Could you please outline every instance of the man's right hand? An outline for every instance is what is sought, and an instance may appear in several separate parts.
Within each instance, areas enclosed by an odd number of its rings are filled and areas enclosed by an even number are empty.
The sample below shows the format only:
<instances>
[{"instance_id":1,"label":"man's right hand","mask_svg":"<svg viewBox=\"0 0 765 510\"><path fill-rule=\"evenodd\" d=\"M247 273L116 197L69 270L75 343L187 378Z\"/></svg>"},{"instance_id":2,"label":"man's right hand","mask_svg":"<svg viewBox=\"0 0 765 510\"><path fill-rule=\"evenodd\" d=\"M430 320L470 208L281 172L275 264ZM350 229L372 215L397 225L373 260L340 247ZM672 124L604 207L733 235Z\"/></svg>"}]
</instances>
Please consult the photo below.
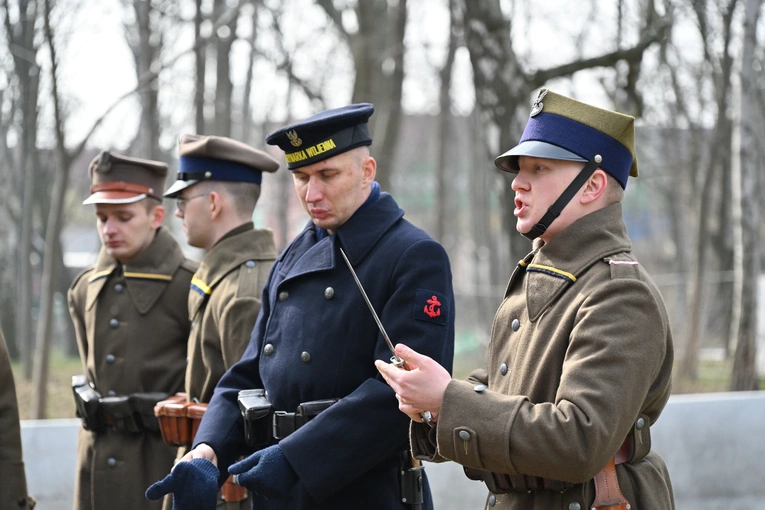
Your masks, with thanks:
<instances>
[{"instance_id":1,"label":"man's right hand","mask_svg":"<svg viewBox=\"0 0 765 510\"><path fill-rule=\"evenodd\" d=\"M146 497L151 500L159 500L169 493L173 493L173 510L214 510L217 502L219 471L215 464L210 460L200 457L186 459L194 450L177 463L168 475L148 488L146 492Z\"/></svg>"}]
</instances>

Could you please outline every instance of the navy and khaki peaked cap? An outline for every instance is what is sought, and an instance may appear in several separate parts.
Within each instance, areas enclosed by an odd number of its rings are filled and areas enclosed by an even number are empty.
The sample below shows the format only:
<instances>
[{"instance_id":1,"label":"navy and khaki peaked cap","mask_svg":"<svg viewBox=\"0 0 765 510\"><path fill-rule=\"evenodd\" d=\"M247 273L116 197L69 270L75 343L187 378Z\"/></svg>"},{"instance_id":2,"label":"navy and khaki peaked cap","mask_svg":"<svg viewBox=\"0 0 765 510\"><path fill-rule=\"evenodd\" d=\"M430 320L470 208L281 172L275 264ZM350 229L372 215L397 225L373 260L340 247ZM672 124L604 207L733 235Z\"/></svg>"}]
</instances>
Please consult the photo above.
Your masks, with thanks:
<instances>
[{"instance_id":1,"label":"navy and khaki peaked cap","mask_svg":"<svg viewBox=\"0 0 765 510\"><path fill-rule=\"evenodd\" d=\"M168 171L168 166L163 162L134 158L121 155L111 151L105 150L93 159L88 167L92 184L90 190L91 194L82 204L124 204L136 202L148 198L153 198L161 202L165 179Z\"/></svg>"},{"instance_id":2,"label":"navy and khaki peaked cap","mask_svg":"<svg viewBox=\"0 0 765 510\"><path fill-rule=\"evenodd\" d=\"M184 134L179 141L179 170L176 181L163 195L174 199L185 189L201 181L215 181L246 182L260 184L262 180L262 172L275 172L279 167L279 163L272 157L263 151L253 148L246 144L226 137L191 134Z\"/></svg>"},{"instance_id":3,"label":"navy and khaki peaked cap","mask_svg":"<svg viewBox=\"0 0 765 510\"><path fill-rule=\"evenodd\" d=\"M279 146L285 153L288 169L292 170L321 161L360 146L371 145L372 141L368 129L368 120L375 110L371 103L359 103L320 112L300 122L281 128L266 137L267 144Z\"/></svg>"},{"instance_id":4,"label":"navy and khaki peaked cap","mask_svg":"<svg viewBox=\"0 0 765 510\"><path fill-rule=\"evenodd\" d=\"M638 170L635 145L634 117L616 112L595 107L555 93L543 87L533 103L530 116L519 144L495 159L495 165L504 171L515 172L519 171L518 160L519 156L526 156L582 162L588 162L599 154L602 159L599 167L612 176L625 188L629 176L638 177Z\"/></svg>"}]
</instances>

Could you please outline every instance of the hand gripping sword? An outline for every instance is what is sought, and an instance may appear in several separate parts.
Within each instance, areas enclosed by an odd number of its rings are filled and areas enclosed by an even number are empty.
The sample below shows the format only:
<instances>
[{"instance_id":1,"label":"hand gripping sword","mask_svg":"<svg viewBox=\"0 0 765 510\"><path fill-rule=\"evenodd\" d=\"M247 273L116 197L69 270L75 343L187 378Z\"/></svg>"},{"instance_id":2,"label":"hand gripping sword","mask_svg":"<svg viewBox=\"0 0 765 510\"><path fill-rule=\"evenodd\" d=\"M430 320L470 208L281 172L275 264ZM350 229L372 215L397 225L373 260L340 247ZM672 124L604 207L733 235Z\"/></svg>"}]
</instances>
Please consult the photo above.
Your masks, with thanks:
<instances>
[{"instance_id":1,"label":"hand gripping sword","mask_svg":"<svg viewBox=\"0 0 765 510\"><path fill-rule=\"evenodd\" d=\"M405 361L396 355L394 346L391 341L363 286L349 260L342 248L340 246L339 250L347 266L350 271L357 286L380 331L393 355L390 360L393 365L408 371ZM432 420L432 415L430 411L424 411L419 414L424 422L430 424Z\"/></svg>"}]
</instances>

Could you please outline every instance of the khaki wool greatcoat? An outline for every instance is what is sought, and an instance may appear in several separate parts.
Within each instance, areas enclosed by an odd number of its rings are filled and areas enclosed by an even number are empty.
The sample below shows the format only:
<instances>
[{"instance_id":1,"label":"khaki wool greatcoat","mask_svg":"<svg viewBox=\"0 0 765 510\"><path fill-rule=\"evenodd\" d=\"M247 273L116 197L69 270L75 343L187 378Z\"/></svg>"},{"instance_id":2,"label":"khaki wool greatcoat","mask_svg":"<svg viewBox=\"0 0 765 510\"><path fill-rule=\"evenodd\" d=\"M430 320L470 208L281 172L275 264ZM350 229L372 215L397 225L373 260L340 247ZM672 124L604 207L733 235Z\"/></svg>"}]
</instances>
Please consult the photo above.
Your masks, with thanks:
<instances>
[{"instance_id":1,"label":"khaki wool greatcoat","mask_svg":"<svg viewBox=\"0 0 765 510\"><path fill-rule=\"evenodd\" d=\"M186 391L190 399L205 403L209 402L216 384L225 371L240 359L249 342L261 305L261 295L271 267L277 255L271 230L253 230L253 224L249 222L229 232L205 254L195 275L188 302L189 314L192 324L188 345L189 362L186 373Z\"/></svg>"},{"instance_id":2,"label":"khaki wool greatcoat","mask_svg":"<svg viewBox=\"0 0 765 510\"><path fill-rule=\"evenodd\" d=\"M189 399L208 404L218 380L228 368L240 359L250 340L253 328L261 308L261 294L277 254L271 230L254 230L252 221L234 229L221 238L203 258L193 279L188 302L189 316L192 322L188 345L188 359L185 387ZM240 502L226 502L219 498L218 507L230 510L251 508L249 498ZM163 509L172 510L172 495L164 499ZM189 449L181 446L178 450L177 458L183 457Z\"/></svg>"},{"instance_id":3,"label":"khaki wool greatcoat","mask_svg":"<svg viewBox=\"0 0 765 510\"><path fill-rule=\"evenodd\" d=\"M120 264L102 249L95 266L86 269L74 281L68 293L69 309L75 328L81 358L88 379L102 396L121 395L142 392L161 392L172 394L183 390L187 345L190 329L187 304L190 283L197 264L185 258L176 241L165 228L160 228L151 244L126 264ZM75 499L75 509L112 510L160 509L162 502L152 502L145 498L145 488L166 475L172 467L176 449L164 444L160 434L147 432L128 434L109 429L97 434L81 428L79 433Z\"/></svg>"},{"instance_id":4,"label":"khaki wool greatcoat","mask_svg":"<svg viewBox=\"0 0 765 510\"><path fill-rule=\"evenodd\" d=\"M650 451L649 425L656 422L670 395L673 346L666 308L655 284L632 255L620 204L613 204L580 219L527 256L512 273L504 299L497 312L486 357L486 369L476 371L465 381L451 380L446 390L437 426L430 431L426 425L412 423L411 438L416 457L429 460L453 460L467 467L513 475L523 475L577 483L567 491L520 491L487 496L487 508L521 510L587 510L595 499L593 477L608 463L631 432L637 449L633 461L615 466L622 492L634 510L667 510L675 507L667 468L658 453ZM636 422L642 417L642 429L637 431Z\"/></svg>"},{"instance_id":5,"label":"khaki wool greatcoat","mask_svg":"<svg viewBox=\"0 0 765 510\"><path fill-rule=\"evenodd\" d=\"M15 386L8 353L2 331L0 331L0 509L32 509L35 501L27 495L27 491L20 433L19 414Z\"/></svg>"}]
</instances>

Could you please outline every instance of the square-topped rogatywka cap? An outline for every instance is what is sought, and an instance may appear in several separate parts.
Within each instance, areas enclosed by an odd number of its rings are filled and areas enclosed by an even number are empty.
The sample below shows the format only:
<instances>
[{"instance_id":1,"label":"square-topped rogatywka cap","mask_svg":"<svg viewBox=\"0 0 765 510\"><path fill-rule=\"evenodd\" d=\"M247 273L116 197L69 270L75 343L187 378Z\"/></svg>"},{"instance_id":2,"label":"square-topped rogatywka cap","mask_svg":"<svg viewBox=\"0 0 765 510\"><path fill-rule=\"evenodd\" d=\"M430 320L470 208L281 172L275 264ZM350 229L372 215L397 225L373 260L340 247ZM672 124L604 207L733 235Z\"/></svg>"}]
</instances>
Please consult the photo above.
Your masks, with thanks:
<instances>
[{"instance_id":1,"label":"square-topped rogatywka cap","mask_svg":"<svg viewBox=\"0 0 765 510\"><path fill-rule=\"evenodd\" d=\"M612 176L625 188L629 176L638 177L638 170L635 143L634 117L590 105L553 92L543 87L533 103L530 116L519 144L495 159L495 166L509 172L518 172L518 157L525 156L583 162L589 161L599 154L602 159L599 167Z\"/></svg>"}]
</instances>

